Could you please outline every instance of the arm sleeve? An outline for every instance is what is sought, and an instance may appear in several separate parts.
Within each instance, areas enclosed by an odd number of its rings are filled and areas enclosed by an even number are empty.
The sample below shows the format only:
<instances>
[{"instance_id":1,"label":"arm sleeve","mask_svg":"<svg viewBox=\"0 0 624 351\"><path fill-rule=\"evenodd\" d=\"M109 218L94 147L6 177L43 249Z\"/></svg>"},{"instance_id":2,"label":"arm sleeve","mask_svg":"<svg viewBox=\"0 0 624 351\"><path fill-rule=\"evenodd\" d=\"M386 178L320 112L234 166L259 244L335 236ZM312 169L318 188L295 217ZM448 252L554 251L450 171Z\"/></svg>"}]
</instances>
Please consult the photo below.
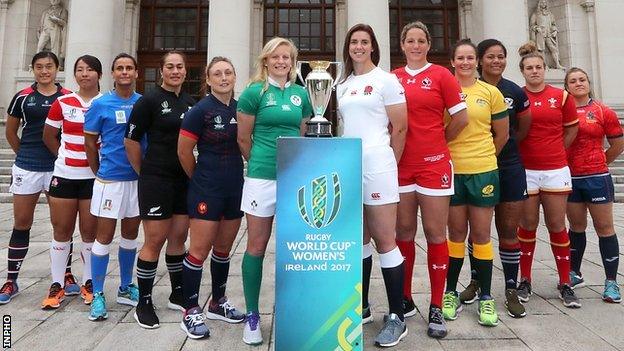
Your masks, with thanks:
<instances>
[{"instance_id":1,"label":"arm sleeve","mask_svg":"<svg viewBox=\"0 0 624 351\"><path fill-rule=\"evenodd\" d=\"M85 114L84 131L86 133L93 134L97 134L97 135L101 134L103 124L103 120L102 116L103 112L103 109L101 105L98 100L95 100Z\"/></svg>"},{"instance_id":2,"label":"arm sleeve","mask_svg":"<svg viewBox=\"0 0 624 351\"><path fill-rule=\"evenodd\" d=\"M59 102L57 98L53 103L49 110L47 118L45 122L47 124L55 128L60 129L62 125L63 117L62 110Z\"/></svg>"},{"instance_id":3,"label":"arm sleeve","mask_svg":"<svg viewBox=\"0 0 624 351\"><path fill-rule=\"evenodd\" d=\"M563 126L570 126L574 125L578 123L578 119L576 110L576 106L574 100L571 95L564 91L563 98L564 96L564 101L562 105L562 111L563 119L562 117Z\"/></svg>"},{"instance_id":4,"label":"arm sleeve","mask_svg":"<svg viewBox=\"0 0 624 351\"><path fill-rule=\"evenodd\" d=\"M188 137L194 140L198 140L202 134L204 128L205 120L203 111L196 105L187 112L184 116L180 130L180 134Z\"/></svg>"},{"instance_id":5,"label":"arm sleeve","mask_svg":"<svg viewBox=\"0 0 624 351\"><path fill-rule=\"evenodd\" d=\"M623 131L618 117L616 113L608 107L604 106L603 108L604 112L604 131L607 138L617 138L623 136Z\"/></svg>"},{"instance_id":6,"label":"arm sleeve","mask_svg":"<svg viewBox=\"0 0 624 351\"><path fill-rule=\"evenodd\" d=\"M530 108L530 102L528 97L526 93L521 88L517 87L515 95L514 108L517 116Z\"/></svg>"},{"instance_id":7,"label":"arm sleeve","mask_svg":"<svg viewBox=\"0 0 624 351\"><path fill-rule=\"evenodd\" d=\"M253 85L246 88L241 94L238 100L237 111L253 116L257 115L261 98L260 91L256 88L257 87Z\"/></svg>"},{"instance_id":8,"label":"arm sleeve","mask_svg":"<svg viewBox=\"0 0 624 351\"><path fill-rule=\"evenodd\" d=\"M491 91L491 99L490 103L492 120L496 120L508 117L507 108L506 103L505 105L504 97L498 88L492 86Z\"/></svg>"},{"instance_id":9,"label":"arm sleeve","mask_svg":"<svg viewBox=\"0 0 624 351\"><path fill-rule=\"evenodd\" d=\"M146 97L142 96L134 105L132 109L128 123L126 127L125 137L138 142L142 141L144 135L150 127L152 122L152 114L149 107L149 103Z\"/></svg>"},{"instance_id":10,"label":"arm sleeve","mask_svg":"<svg viewBox=\"0 0 624 351\"><path fill-rule=\"evenodd\" d=\"M442 74L440 85L441 83L440 89L444 103L444 104L450 115L452 115L458 112L467 108L467 106L463 98L461 88L455 77L450 74L448 70Z\"/></svg>"},{"instance_id":11,"label":"arm sleeve","mask_svg":"<svg viewBox=\"0 0 624 351\"><path fill-rule=\"evenodd\" d=\"M384 86L382 93L383 95L384 105L386 106L404 103L406 102L404 90L403 86L399 82L397 77L393 74L387 74L386 83Z\"/></svg>"},{"instance_id":12,"label":"arm sleeve","mask_svg":"<svg viewBox=\"0 0 624 351\"><path fill-rule=\"evenodd\" d=\"M302 101L302 118L306 118L311 116L313 113L312 107L306 90L302 88L302 92L303 91L301 95Z\"/></svg>"},{"instance_id":13,"label":"arm sleeve","mask_svg":"<svg viewBox=\"0 0 624 351\"><path fill-rule=\"evenodd\" d=\"M23 101L26 97L26 95L18 93L13 97L13 98L10 103L7 110L8 115L9 115L16 118L21 119L23 118L23 114L22 105Z\"/></svg>"}]
</instances>

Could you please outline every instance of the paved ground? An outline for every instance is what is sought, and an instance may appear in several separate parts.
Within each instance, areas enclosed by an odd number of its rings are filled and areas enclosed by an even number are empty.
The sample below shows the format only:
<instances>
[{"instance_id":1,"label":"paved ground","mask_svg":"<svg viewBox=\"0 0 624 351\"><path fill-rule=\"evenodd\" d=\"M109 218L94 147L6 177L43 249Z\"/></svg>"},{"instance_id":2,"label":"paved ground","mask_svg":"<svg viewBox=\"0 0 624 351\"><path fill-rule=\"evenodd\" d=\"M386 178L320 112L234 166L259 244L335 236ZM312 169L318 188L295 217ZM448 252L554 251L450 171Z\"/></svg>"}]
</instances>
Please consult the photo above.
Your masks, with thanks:
<instances>
[{"instance_id":1,"label":"paved ground","mask_svg":"<svg viewBox=\"0 0 624 351\"><path fill-rule=\"evenodd\" d=\"M49 260L48 250L51 230L47 205L43 204L37 208L36 221L31 234L31 246L19 279L21 294L8 305L0 306L0 315L12 315L12 345L14 350L41 350L45 349L84 350L271 350L273 343L268 341L273 325L273 281L274 244L270 244L265 269L261 298L262 328L266 343L258 348L247 347L241 340L242 326L210 322L212 336L207 340L191 340L179 329L180 313L165 308L170 285L163 259L161 257L154 295L162 327L155 330L144 330L134 322L131 309L114 303L114 292L119 281L116 257L112 254L105 294L109 297L109 319L104 322L90 322L87 318L88 306L83 305L79 297L69 297L57 311L43 311L38 307L50 283ZM557 296L555 286L557 277L544 226L540 230L533 276L535 293L526 307L528 314L525 318L517 320L506 315L503 305L503 282L500 261L496 257L493 289L498 305L501 322L496 328L481 327L477 322L476 305L468 306L457 320L449 323L449 336L441 341L430 339L425 335L425 321L428 303L428 278L425 264L426 255L422 232L418 233L417 263L414 280L414 298L421 312L408 320L409 334L394 350L619 350L624 350L624 305L609 305L601 301L603 274L596 237L592 231L588 232L588 242L583 270L588 286L577 291L584 307L574 310L563 307ZM378 266L374 268L371 296L376 321L364 328L366 349L373 349L372 339L381 325L382 316L386 309L386 299L380 272ZM238 306L243 306L240 265L245 246L246 226L244 222L238 236L232 263L231 277L228 287L228 296ZM5 268L8 240L12 223L12 209L10 204L0 204L0 267ZM618 231L624 231L624 205L617 204L615 212ZM208 300L210 291L208 268L206 271L201 292L203 304ZM81 263L75 255L74 272L80 277ZM468 281L467 264L462 275L464 282ZM624 251L624 239L620 239L621 251ZM624 265L620 265L620 276L624 275ZM303 323L294 316L293 323ZM3 269L0 276L7 274Z\"/></svg>"}]
</instances>

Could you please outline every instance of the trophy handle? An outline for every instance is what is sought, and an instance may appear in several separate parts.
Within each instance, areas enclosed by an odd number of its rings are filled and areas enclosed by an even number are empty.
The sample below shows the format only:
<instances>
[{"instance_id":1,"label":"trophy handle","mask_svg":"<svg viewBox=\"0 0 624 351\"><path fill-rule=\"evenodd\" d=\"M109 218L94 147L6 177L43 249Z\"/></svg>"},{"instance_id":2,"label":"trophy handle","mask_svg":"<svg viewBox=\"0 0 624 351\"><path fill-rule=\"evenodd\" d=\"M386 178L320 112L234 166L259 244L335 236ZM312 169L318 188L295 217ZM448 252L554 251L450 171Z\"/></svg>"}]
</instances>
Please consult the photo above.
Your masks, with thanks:
<instances>
[{"instance_id":1,"label":"trophy handle","mask_svg":"<svg viewBox=\"0 0 624 351\"><path fill-rule=\"evenodd\" d=\"M299 77L303 85L305 86L305 80L302 75L302 67L303 63L308 63L308 61L297 61L296 65L296 69L298 77Z\"/></svg>"},{"instance_id":2,"label":"trophy handle","mask_svg":"<svg viewBox=\"0 0 624 351\"><path fill-rule=\"evenodd\" d=\"M331 62L332 65L333 63L336 67L336 76L332 85L332 88L333 90L338 83L342 76L344 68L344 66L342 62Z\"/></svg>"}]
</instances>

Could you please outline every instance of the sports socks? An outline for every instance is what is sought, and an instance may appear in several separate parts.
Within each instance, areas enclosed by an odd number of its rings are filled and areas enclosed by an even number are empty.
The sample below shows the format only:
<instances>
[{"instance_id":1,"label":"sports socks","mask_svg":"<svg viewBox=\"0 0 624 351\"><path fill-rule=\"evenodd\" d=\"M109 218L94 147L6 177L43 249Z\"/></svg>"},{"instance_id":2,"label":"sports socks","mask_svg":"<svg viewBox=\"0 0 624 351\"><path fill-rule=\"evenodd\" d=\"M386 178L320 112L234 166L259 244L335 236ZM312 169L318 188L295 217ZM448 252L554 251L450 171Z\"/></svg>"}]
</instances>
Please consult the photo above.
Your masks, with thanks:
<instances>
[{"instance_id":1,"label":"sports socks","mask_svg":"<svg viewBox=\"0 0 624 351\"><path fill-rule=\"evenodd\" d=\"M212 294L211 301L216 304L221 298L225 296L226 286L229 273L230 259L229 254L224 252L219 252L213 249L212 251L210 269L212 281L211 283L212 287Z\"/></svg>"},{"instance_id":2,"label":"sports socks","mask_svg":"<svg viewBox=\"0 0 624 351\"><path fill-rule=\"evenodd\" d=\"M369 293L371 272L372 270L372 256L373 248L370 242L363 245L363 273L362 282L363 286L362 295L362 306L364 309L369 307L368 295Z\"/></svg>"},{"instance_id":3,"label":"sports socks","mask_svg":"<svg viewBox=\"0 0 624 351\"><path fill-rule=\"evenodd\" d=\"M83 267L82 284L84 285L88 279L92 279L91 264L92 248L94 244L93 242L89 243L83 242L81 246L81 258L83 263Z\"/></svg>"},{"instance_id":4,"label":"sports socks","mask_svg":"<svg viewBox=\"0 0 624 351\"><path fill-rule=\"evenodd\" d=\"M520 259L520 269L522 278L531 281L531 271L536 243L536 230L529 231L519 226L517 232L520 245L520 250L521 254Z\"/></svg>"},{"instance_id":5,"label":"sports socks","mask_svg":"<svg viewBox=\"0 0 624 351\"><path fill-rule=\"evenodd\" d=\"M103 292L105 278L109 261L109 244L101 244L96 240L93 245L91 252L91 268L93 288L93 293Z\"/></svg>"},{"instance_id":6,"label":"sports socks","mask_svg":"<svg viewBox=\"0 0 624 351\"><path fill-rule=\"evenodd\" d=\"M475 265L473 253L473 245L472 240L468 237L467 244L467 245L469 260L471 271L471 280L478 280L477 276L477 272L475 268Z\"/></svg>"},{"instance_id":7,"label":"sports socks","mask_svg":"<svg viewBox=\"0 0 624 351\"><path fill-rule=\"evenodd\" d=\"M9 243L7 259L7 265L8 269L7 280L16 281L23 261L28 251L29 245L30 229L22 230L13 228Z\"/></svg>"},{"instance_id":8,"label":"sports socks","mask_svg":"<svg viewBox=\"0 0 624 351\"><path fill-rule=\"evenodd\" d=\"M447 278L446 291L451 292L457 292L457 284L460 272L463 265L465 253L465 244L462 242L454 242L449 240L447 241L449 256L449 266L447 274Z\"/></svg>"},{"instance_id":9,"label":"sports socks","mask_svg":"<svg viewBox=\"0 0 624 351\"><path fill-rule=\"evenodd\" d=\"M606 277L606 279L611 280L616 280L618 267L619 263L619 247L618 240L616 234L604 237L599 237L599 247Z\"/></svg>"},{"instance_id":10,"label":"sports socks","mask_svg":"<svg viewBox=\"0 0 624 351\"><path fill-rule=\"evenodd\" d=\"M245 252L242 263L242 273L243 287L246 304L247 312L260 312L258 307L260 291L262 279L263 262L264 256L255 256Z\"/></svg>"},{"instance_id":11,"label":"sports socks","mask_svg":"<svg viewBox=\"0 0 624 351\"><path fill-rule=\"evenodd\" d=\"M185 253L178 255L172 255L166 254L165 259L170 279L172 291L182 288L183 276L182 272L183 268L183 262L186 255Z\"/></svg>"},{"instance_id":12,"label":"sports socks","mask_svg":"<svg viewBox=\"0 0 624 351\"><path fill-rule=\"evenodd\" d=\"M487 297L491 296L491 287L492 273L494 253L491 241L486 242L488 243L482 244L473 243L474 268L476 269L481 293L481 298Z\"/></svg>"},{"instance_id":13,"label":"sports socks","mask_svg":"<svg viewBox=\"0 0 624 351\"><path fill-rule=\"evenodd\" d=\"M412 284L412 278L415 259L415 244L413 240L408 241L404 241L396 240L396 243L404 259L404 269L403 292L403 298L411 300L412 298L412 292L411 288Z\"/></svg>"},{"instance_id":14,"label":"sports socks","mask_svg":"<svg viewBox=\"0 0 624 351\"><path fill-rule=\"evenodd\" d=\"M135 239L126 239L122 237L120 241L118 253L120 276L120 286L121 290L125 290L130 283L132 283L132 277L134 265L134 261L135 261L138 243Z\"/></svg>"},{"instance_id":15,"label":"sports socks","mask_svg":"<svg viewBox=\"0 0 624 351\"><path fill-rule=\"evenodd\" d=\"M64 285L64 278L65 274L71 245L69 241L65 242L59 242L55 240L52 240L50 246L50 257L51 265L52 281L58 283L63 287Z\"/></svg>"},{"instance_id":16,"label":"sports socks","mask_svg":"<svg viewBox=\"0 0 624 351\"><path fill-rule=\"evenodd\" d=\"M444 242L439 244L427 243L427 252L428 270L431 289L431 304L437 307L442 307L442 301L449 263L449 254L447 242Z\"/></svg>"},{"instance_id":17,"label":"sports socks","mask_svg":"<svg viewBox=\"0 0 624 351\"><path fill-rule=\"evenodd\" d=\"M203 262L189 253L185 258L183 264L183 293L185 300L185 309L188 310L194 307L199 306L198 297L201 281L203 269Z\"/></svg>"},{"instance_id":18,"label":"sports socks","mask_svg":"<svg viewBox=\"0 0 624 351\"><path fill-rule=\"evenodd\" d=\"M559 277L559 284L570 284L570 278L569 274L570 270L570 243L567 230L565 229L559 232L549 232L550 238L551 249L555 258L555 260Z\"/></svg>"},{"instance_id":19,"label":"sports socks","mask_svg":"<svg viewBox=\"0 0 624 351\"><path fill-rule=\"evenodd\" d=\"M137 280L139 291L139 299L138 303L143 305L147 305L151 304L152 299L151 298L153 285L156 274L158 264L158 260L153 262L145 261L138 257L136 266L137 272Z\"/></svg>"},{"instance_id":20,"label":"sports socks","mask_svg":"<svg viewBox=\"0 0 624 351\"><path fill-rule=\"evenodd\" d=\"M395 247L393 250L379 255L380 263L389 305L389 313L394 313L403 321L404 319L402 303L403 291L404 265L403 257L398 247Z\"/></svg>"},{"instance_id":21,"label":"sports socks","mask_svg":"<svg viewBox=\"0 0 624 351\"><path fill-rule=\"evenodd\" d=\"M520 259L521 255L521 246L519 242L512 244L505 244L502 240L499 243L499 254L501 259L503 270L505 282L505 289L516 289L518 276Z\"/></svg>"},{"instance_id":22,"label":"sports socks","mask_svg":"<svg viewBox=\"0 0 624 351\"><path fill-rule=\"evenodd\" d=\"M570 249L570 260L571 270L580 275L581 264L586 246L586 231L579 232L575 232L571 230L569 231Z\"/></svg>"},{"instance_id":23,"label":"sports socks","mask_svg":"<svg viewBox=\"0 0 624 351\"><path fill-rule=\"evenodd\" d=\"M73 235L70 239L69 243L69 247L68 251L69 251L66 264L65 273L71 273L71 269L73 248Z\"/></svg>"}]
</instances>

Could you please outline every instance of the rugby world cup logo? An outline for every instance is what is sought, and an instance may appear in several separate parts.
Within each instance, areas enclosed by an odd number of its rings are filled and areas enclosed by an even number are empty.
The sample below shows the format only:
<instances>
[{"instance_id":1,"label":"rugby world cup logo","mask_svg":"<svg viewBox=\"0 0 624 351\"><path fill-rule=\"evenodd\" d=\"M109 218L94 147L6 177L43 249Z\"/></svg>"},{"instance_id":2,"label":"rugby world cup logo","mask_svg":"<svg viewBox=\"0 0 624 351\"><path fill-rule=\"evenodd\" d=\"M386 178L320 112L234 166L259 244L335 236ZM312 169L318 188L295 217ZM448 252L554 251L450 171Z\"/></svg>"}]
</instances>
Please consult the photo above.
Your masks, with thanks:
<instances>
[{"instance_id":1,"label":"rugby world cup logo","mask_svg":"<svg viewBox=\"0 0 624 351\"><path fill-rule=\"evenodd\" d=\"M330 225L335 219L339 211L341 202L341 186L338 174L334 172L331 175L331 193L329 195L328 176L324 175L313 179L311 182L311 200L309 204L306 200L306 186L300 187L297 194L297 201L301 218L311 227L317 229Z\"/></svg>"}]
</instances>

